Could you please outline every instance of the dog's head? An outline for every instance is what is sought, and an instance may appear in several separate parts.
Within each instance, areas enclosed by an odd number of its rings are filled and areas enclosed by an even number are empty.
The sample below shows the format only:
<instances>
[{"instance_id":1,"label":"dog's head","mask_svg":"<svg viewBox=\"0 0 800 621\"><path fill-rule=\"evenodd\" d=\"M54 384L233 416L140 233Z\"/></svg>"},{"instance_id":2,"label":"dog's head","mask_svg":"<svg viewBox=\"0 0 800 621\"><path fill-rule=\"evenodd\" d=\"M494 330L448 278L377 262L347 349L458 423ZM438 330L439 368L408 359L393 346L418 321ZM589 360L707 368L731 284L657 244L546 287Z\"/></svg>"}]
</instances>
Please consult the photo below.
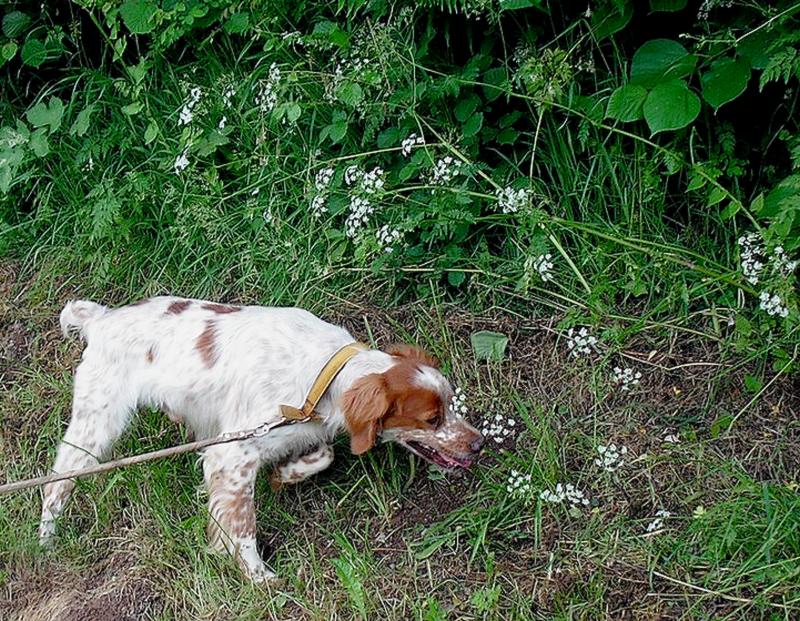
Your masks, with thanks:
<instances>
[{"instance_id":1,"label":"dog's head","mask_svg":"<svg viewBox=\"0 0 800 621\"><path fill-rule=\"evenodd\" d=\"M438 369L438 362L421 350L411 346L401 345L387 351L395 358L395 364L383 373L370 374L360 379L343 395L341 404L351 439L351 451L360 455L371 448L379 435L385 440L395 441L421 457L444 468L468 467L473 463L481 449L484 439L480 432L464 420L452 407L453 389Z\"/></svg>"}]
</instances>

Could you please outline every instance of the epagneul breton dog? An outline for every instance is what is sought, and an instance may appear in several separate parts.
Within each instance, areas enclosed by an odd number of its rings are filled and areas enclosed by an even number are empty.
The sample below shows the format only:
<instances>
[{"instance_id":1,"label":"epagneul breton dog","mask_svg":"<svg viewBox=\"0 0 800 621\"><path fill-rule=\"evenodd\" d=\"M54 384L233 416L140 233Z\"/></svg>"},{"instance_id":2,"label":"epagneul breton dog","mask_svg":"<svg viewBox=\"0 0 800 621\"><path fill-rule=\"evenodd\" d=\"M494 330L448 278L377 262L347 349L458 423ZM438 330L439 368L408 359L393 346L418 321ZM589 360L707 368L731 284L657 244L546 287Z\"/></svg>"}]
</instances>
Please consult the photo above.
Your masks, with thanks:
<instances>
[{"instance_id":1,"label":"epagneul breton dog","mask_svg":"<svg viewBox=\"0 0 800 621\"><path fill-rule=\"evenodd\" d=\"M114 309L88 301L69 302L59 317L63 333L79 332L87 344L75 373L71 419L53 466L54 472L64 472L96 464L108 456L115 441L126 431L137 408L147 406L163 410L172 420L184 424L198 440L282 420L281 405L301 407L332 356L355 340L345 329L325 322L303 309L229 305L172 297L157 297ZM263 436L205 448L201 457L209 501L209 537L212 548L231 554L249 578L259 582L273 577L256 550L255 479L262 464L275 464L274 483L296 483L328 467L334 458L330 444L338 431L347 430L353 454L361 454L373 447L377 439L397 442L419 456L444 468L469 467L483 446L483 436L450 408L453 390L433 359L417 348L403 345L384 351L362 349L355 351L338 371L314 409L318 420L276 428ZM45 486L39 535L42 545L49 545L55 533L55 523L67 503L75 481L63 480Z\"/></svg>"}]
</instances>

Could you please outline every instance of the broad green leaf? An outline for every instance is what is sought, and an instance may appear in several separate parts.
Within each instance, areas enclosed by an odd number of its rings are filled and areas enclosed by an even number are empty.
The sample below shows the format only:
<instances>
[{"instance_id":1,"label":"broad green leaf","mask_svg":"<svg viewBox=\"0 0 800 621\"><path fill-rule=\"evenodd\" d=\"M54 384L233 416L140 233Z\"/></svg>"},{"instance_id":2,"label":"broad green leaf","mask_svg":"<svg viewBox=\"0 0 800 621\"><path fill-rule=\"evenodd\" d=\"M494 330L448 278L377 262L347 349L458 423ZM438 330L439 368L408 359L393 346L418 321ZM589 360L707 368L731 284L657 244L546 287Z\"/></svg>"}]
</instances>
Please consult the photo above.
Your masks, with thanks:
<instances>
[{"instance_id":1,"label":"broad green leaf","mask_svg":"<svg viewBox=\"0 0 800 621\"><path fill-rule=\"evenodd\" d=\"M499 5L501 10L509 11L514 10L532 8L539 8L542 0L500 0Z\"/></svg>"},{"instance_id":2,"label":"broad green leaf","mask_svg":"<svg viewBox=\"0 0 800 621\"><path fill-rule=\"evenodd\" d=\"M4 15L2 22L2 31L5 36L9 38L15 38L25 33L32 19L26 14L19 11L12 11Z\"/></svg>"},{"instance_id":3,"label":"broad green leaf","mask_svg":"<svg viewBox=\"0 0 800 621\"><path fill-rule=\"evenodd\" d=\"M122 19L129 31L133 34L146 34L152 31L155 25L153 21L156 11L156 5L150 0L128 0L120 6L119 12Z\"/></svg>"},{"instance_id":4,"label":"broad green leaf","mask_svg":"<svg viewBox=\"0 0 800 621\"><path fill-rule=\"evenodd\" d=\"M505 93L508 89L508 77L505 68L499 67L487 70L483 75L483 80L487 85L483 87L484 95L487 101L493 101Z\"/></svg>"},{"instance_id":5,"label":"broad green leaf","mask_svg":"<svg viewBox=\"0 0 800 621\"><path fill-rule=\"evenodd\" d=\"M519 138L520 132L511 128L507 128L500 131L496 136L496 140L499 144L508 145L514 144L517 140Z\"/></svg>"},{"instance_id":6,"label":"broad green leaf","mask_svg":"<svg viewBox=\"0 0 800 621\"><path fill-rule=\"evenodd\" d=\"M352 82L348 82L341 85L336 91L336 95L340 101L352 107L356 107L363 99L363 90L359 84Z\"/></svg>"},{"instance_id":7,"label":"broad green leaf","mask_svg":"<svg viewBox=\"0 0 800 621\"><path fill-rule=\"evenodd\" d=\"M338 143L343 139L347 132L348 127L346 121L340 121L327 126L328 134L331 139L333 143Z\"/></svg>"},{"instance_id":8,"label":"broad green leaf","mask_svg":"<svg viewBox=\"0 0 800 621\"><path fill-rule=\"evenodd\" d=\"M591 18L591 24L594 35L598 40L603 39L618 32L627 26L633 15L633 2L630 0L623 0L620 2L611 0L607 0L594 7Z\"/></svg>"},{"instance_id":9,"label":"broad green leaf","mask_svg":"<svg viewBox=\"0 0 800 621\"><path fill-rule=\"evenodd\" d=\"M688 0L650 0L650 7L652 11L659 12L677 12L682 10L686 7Z\"/></svg>"},{"instance_id":10,"label":"broad green leaf","mask_svg":"<svg viewBox=\"0 0 800 621\"><path fill-rule=\"evenodd\" d=\"M21 58L24 64L37 68L43 64L47 59L47 48L43 42L34 38L30 38L25 41L21 51Z\"/></svg>"},{"instance_id":11,"label":"broad green leaf","mask_svg":"<svg viewBox=\"0 0 800 621\"><path fill-rule=\"evenodd\" d=\"M32 133L30 138L29 145L37 157L44 157L50 152L47 134L44 128L39 128Z\"/></svg>"},{"instance_id":12,"label":"broad green leaf","mask_svg":"<svg viewBox=\"0 0 800 621\"><path fill-rule=\"evenodd\" d=\"M643 118L643 106L648 94L647 89L641 86L632 84L628 84L617 88L610 96L605 116L624 122L636 121Z\"/></svg>"},{"instance_id":13,"label":"broad green leaf","mask_svg":"<svg viewBox=\"0 0 800 621\"><path fill-rule=\"evenodd\" d=\"M88 130L90 121L94 108L94 104L89 104L79 113L69 132L72 135L76 135L80 137L84 136Z\"/></svg>"},{"instance_id":14,"label":"broad green leaf","mask_svg":"<svg viewBox=\"0 0 800 621\"><path fill-rule=\"evenodd\" d=\"M158 132L158 126L155 120L151 120L148 125L145 131L144 136L144 140L145 146L153 142L157 136Z\"/></svg>"},{"instance_id":15,"label":"broad green leaf","mask_svg":"<svg viewBox=\"0 0 800 621\"><path fill-rule=\"evenodd\" d=\"M47 105L41 101L31 108L26 113L26 117L31 124L35 127L41 127L48 125L51 133L60 127L63 114L63 103L58 97L51 97Z\"/></svg>"},{"instance_id":16,"label":"broad green leaf","mask_svg":"<svg viewBox=\"0 0 800 621\"><path fill-rule=\"evenodd\" d=\"M698 57L689 54L681 44L675 41L667 39L655 39L645 43L634 54L631 67L631 83L651 88L665 81L688 76L693 72Z\"/></svg>"},{"instance_id":17,"label":"broad green leaf","mask_svg":"<svg viewBox=\"0 0 800 621\"><path fill-rule=\"evenodd\" d=\"M761 389L764 383L758 377L751 375L747 374L744 378L744 384L746 389L751 393L758 393Z\"/></svg>"},{"instance_id":18,"label":"broad green leaf","mask_svg":"<svg viewBox=\"0 0 800 621\"><path fill-rule=\"evenodd\" d=\"M227 21L224 26L225 31L232 34L237 34L245 32L249 27L249 14L244 12L236 12Z\"/></svg>"},{"instance_id":19,"label":"broad green leaf","mask_svg":"<svg viewBox=\"0 0 800 621\"><path fill-rule=\"evenodd\" d=\"M730 195L720 186L713 186L710 191L708 196L707 205L709 207L716 205L722 201Z\"/></svg>"},{"instance_id":20,"label":"broad green leaf","mask_svg":"<svg viewBox=\"0 0 800 621\"><path fill-rule=\"evenodd\" d=\"M473 350L478 360L487 360L502 361L508 344L508 337L501 333L492 331L479 331L472 334L470 338Z\"/></svg>"},{"instance_id":21,"label":"broad green leaf","mask_svg":"<svg viewBox=\"0 0 800 621\"><path fill-rule=\"evenodd\" d=\"M745 34L736 47L737 53L743 58L748 61L751 67L755 69L764 69L767 65L774 47L782 40L785 35L779 34L771 29L764 28Z\"/></svg>"},{"instance_id":22,"label":"broad green leaf","mask_svg":"<svg viewBox=\"0 0 800 621\"><path fill-rule=\"evenodd\" d=\"M377 146L382 149L388 148L397 145L400 136L399 129L395 127L389 127L379 133L377 139Z\"/></svg>"},{"instance_id":23,"label":"broad green leaf","mask_svg":"<svg viewBox=\"0 0 800 621\"><path fill-rule=\"evenodd\" d=\"M480 98L473 92L460 100L454 109L454 115L459 122L463 123L474 114L480 102Z\"/></svg>"},{"instance_id":24,"label":"broad green leaf","mask_svg":"<svg viewBox=\"0 0 800 621\"><path fill-rule=\"evenodd\" d=\"M716 109L738 97L746 89L751 73L750 64L744 59L723 59L712 64L710 70L701 76L702 91L703 97L710 105Z\"/></svg>"},{"instance_id":25,"label":"broad green leaf","mask_svg":"<svg viewBox=\"0 0 800 621\"><path fill-rule=\"evenodd\" d=\"M731 218L741 209L742 205L740 201L736 200L731 200L725 208L720 214L721 220L727 220Z\"/></svg>"},{"instance_id":26,"label":"broad green leaf","mask_svg":"<svg viewBox=\"0 0 800 621\"><path fill-rule=\"evenodd\" d=\"M465 281L466 277L465 273L461 271L452 270L447 273L447 277L448 283L452 286L457 287L461 285Z\"/></svg>"},{"instance_id":27,"label":"broad green leaf","mask_svg":"<svg viewBox=\"0 0 800 621\"><path fill-rule=\"evenodd\" d=\"M18 47L16 43L11 41L4 44L0 50L0 55L3 60L7 61L12 59L15 55L17 51Z\"/></svg>"},{"instance_id":28,"label":"broad green leaf","mask_svg":"<svg viewBox=\"0 0 800 621\"><path fill-rule=\"evenodd\" d=\"M701 106L700 98L689 89L685 82L677 79L657 85L649 94L643 106L644 116L652 134L663 131L679 129L687 126L698 116Z\"/></svg>"},{"instance_id":29,"label":"broad green leaf","mask_svg":"<svg viewBox=\"0 0 800 621\"><path fill-rule=\"evenodd\" d=\"M286 116L288 121L293 123L297 121L301 116L302 110L299 104L295 102L291 102L287 105L286 112Z\"/></svg>"},{"instance_id":30,"label":"broad green leaf","mask_svg":"<svg viewBox=\"0 0 800 621\"><path fill-rule=\"evenodd\" d=\"M143 108L143 103L136 101L122 107L121 110L125 115L129 116L133 116L139 113Z\"/></svg>"},{"instance_id":31,"label":"broad green leaf","mask_svg":"<svg viewBox=\"0 0 800 621\"><path fill-rule=\"evenodd\" d=\"M466 137L470 137L476 135L480 130L483 124L483 113L479 112L472 115L463 126L463 132Z\"/></svg>"},{"instance_id":32,"label":"broad green leaf","mask_svg":"<svg viewBox=\"0 0 800 621\"><path fill-rule=\"evenodd\" d=\"M701 175L697 173L692 173L690 176L689 181L687 185L687 191L694 191L699 189L703 187L707 182L706 178Z\"/></svg>"}]
</instances>

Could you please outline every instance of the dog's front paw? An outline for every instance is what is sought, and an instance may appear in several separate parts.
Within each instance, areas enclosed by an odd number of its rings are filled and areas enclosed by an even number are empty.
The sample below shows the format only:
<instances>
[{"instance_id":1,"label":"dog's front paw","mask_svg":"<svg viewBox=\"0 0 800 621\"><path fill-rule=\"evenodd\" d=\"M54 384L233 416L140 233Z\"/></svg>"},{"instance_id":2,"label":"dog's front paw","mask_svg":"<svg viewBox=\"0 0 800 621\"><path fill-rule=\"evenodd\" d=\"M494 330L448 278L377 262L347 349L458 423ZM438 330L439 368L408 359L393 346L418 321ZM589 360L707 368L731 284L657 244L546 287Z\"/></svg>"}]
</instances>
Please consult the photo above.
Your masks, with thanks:
<instances>
[{"instance_id":1,"label":"dog's front paw","mask_svg":"<svg viewBox=\"0 0 800 621\"><path fill-rule=\"evenodd\" d=\"M38 532L39 542L39 546L45 550L49 550L53 548L55 543L56 526L54 520L41 521Z\"/></svg>"}]
</instances>

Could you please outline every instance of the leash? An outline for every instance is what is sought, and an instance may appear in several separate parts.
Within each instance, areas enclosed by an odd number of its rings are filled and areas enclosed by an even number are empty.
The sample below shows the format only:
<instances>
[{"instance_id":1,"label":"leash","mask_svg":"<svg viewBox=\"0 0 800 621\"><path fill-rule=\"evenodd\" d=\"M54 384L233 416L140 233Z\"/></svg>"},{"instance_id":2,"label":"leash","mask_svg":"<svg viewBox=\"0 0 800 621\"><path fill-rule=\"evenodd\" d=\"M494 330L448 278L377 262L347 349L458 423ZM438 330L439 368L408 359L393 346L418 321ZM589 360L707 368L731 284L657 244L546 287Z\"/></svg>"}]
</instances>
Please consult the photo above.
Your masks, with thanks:
<instances>
[{"instance_id":1,"label":"leash","mask_svg":"<svg viewBox=\"0 0 800 621\"><path fill-rule=\"evenodd\" d=\"M337 350L326 363L318 375L302 408L285 405L280 405L281 419L251 429L223 434L218 436L132 456L79 469L37 477L0 485L0 496L58 481L107 472L115 469L200 450L211 446L246 440L264 436L274 429L279 427L319 420L319 416L314 411L318 403L342 368L354 355L369 348L361 343L351 343Z\"/></svg>"}]
</instances>

